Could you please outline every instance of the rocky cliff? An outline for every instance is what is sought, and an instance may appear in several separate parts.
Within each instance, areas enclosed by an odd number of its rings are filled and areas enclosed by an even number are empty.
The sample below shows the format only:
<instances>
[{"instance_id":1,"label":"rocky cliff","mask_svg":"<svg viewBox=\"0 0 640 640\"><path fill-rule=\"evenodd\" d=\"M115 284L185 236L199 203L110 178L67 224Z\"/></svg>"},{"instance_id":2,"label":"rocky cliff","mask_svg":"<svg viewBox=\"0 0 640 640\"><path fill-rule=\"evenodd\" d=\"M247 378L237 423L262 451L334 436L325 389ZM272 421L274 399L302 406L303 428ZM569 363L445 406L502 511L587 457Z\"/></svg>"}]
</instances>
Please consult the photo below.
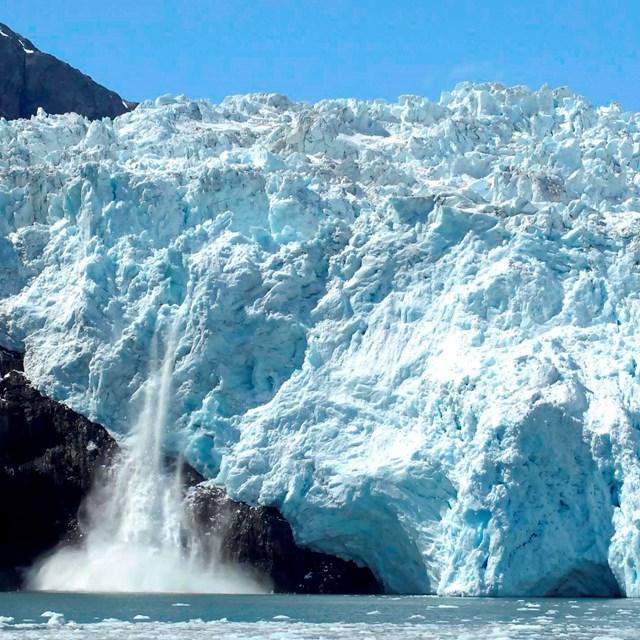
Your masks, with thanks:
<instances>
[{"instance_id":1,"label":"rocky cliff","mask_svg":"<svg viewBox=\"0 0 640 640\"><path fill-rule=\"evenodd\" d=\"M214 553L224 561L251 566L260 573L269 577L277 593L312 593L333 594L338 593L373 594L382 592L382 588L369 569L358 567L355 563L297 546L290 526L277 509L263 506L255 507L228 499L223 489L204 483L193 488L187 496L190 524L197 533L205 552Z\"/></svg>"},{"instance_id":2,"label":"rocky cliff","mask_svg":"<svg viewBox=\"0 0 640 640\"><path fill-rule=\"evenodd\" d=\"M50 401L33 388L21 371L21 360L18 354L1 350L0 355L0 437L0 511L3 515L3 525L0 529L0 588L11 589L20 587L23 579L22 570L30 566L37 557L63 540L75 535L78 529L77 514L83 499L89 490L95 473L116 451L116 444L103 428L75 413L63 405Z\"/></svg>"}]
</instances>

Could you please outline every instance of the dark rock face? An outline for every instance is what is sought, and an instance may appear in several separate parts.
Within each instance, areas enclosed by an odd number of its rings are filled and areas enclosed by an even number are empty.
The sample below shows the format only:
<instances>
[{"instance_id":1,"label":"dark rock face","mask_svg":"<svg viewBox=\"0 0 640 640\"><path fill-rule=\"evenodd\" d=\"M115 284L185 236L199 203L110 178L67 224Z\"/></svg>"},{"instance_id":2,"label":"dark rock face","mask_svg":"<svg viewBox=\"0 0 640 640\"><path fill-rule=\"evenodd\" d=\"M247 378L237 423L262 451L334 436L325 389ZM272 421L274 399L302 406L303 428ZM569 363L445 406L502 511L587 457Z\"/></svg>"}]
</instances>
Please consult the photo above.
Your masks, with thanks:
<instances>
[{"instance_id":1,"label":"dark rock face","mask_svg":"<svg viewBox=\"0 0 640 640\"><path fill-rule=\"evenodd\" d=\"M118 452L118 446L105 429L81 416L70 409L43 396L32 387L22 372L22 355L0 348L0 511L3 515L3 523L0 527L0 590L18 589L22 587L24 570L32 565L37 558L61 543L72 544L77 542L80 532L78 514L97 474L113 461ZM204 478L188 465L181 465L181 474L186 487L191 487L187 495L187 529L192 543L205 553L213 554L225 561L251 566L258 575L267 576L277 592L308 593L381 593L382 589L370 571L344 560L298 547L287 522L275 508L250 506L230 500L222 489L203 484ZM176 460L166 459L170 469L176 465Z\"/></svg>"},{"instance_id":2,"label":"dark rock face","mask_svg":"<svg viewBox=\"0 0 640 640\"><path fill-rule=\"evenodd\" d=\"M274 507L254 507L229 500L221 488L201 484L195 487L187 497L191 526L196 530L198 539L224 561L249 565L271 579L274 591L278 593L337 594L375 594L384 593L382 587L368 568L358 567L355 563L296 546L290 525Z\"/></svg>"},{"instance_id":3,"label":"dark rock face","mask_svg":"<svg viewBox=\"0 0 640 640\"><path fill-rule=\"evenodd\" d=\"M40 51L31 42L0 23L0 116L7 119L28 118L36 113L40 106L49 114L57 114L75 112L92 119L107 117L113 118L133 109L136 105L125 101L115 93L98 84L78 70L50 55Z\"/></svg>"},{"instance_id":4,"label":"dark rock face","mask_svg":"<svg viewBox=\"0 0 640 640\"><path fill-rule=\"evenodd\" d=\"M9 589L20 588L22 581L22 570L30 566L36 558L72 534L78 528L77 515L80 506L91 486L95 473L117 450L116 444L104 429L67 408L44 397L31 387L22 373L14 370L0 378L0 511L3 515L3 524L0 528L0 588ZM0 355L0 364L4 367L10 358L4 350ZM20 358L14 354L14 361Z\"/></svg>"},{"instance_id":5,"label":"dark rock face","mask_svg":"<svg viewBox=\"0 0 640 640\"><path fill-rule=\"evenodd\" d=\"M12 371L24 371L23 361L23 357L21 354L7 350L0 346L0 378Z\"/></svg>"}]
</instances>

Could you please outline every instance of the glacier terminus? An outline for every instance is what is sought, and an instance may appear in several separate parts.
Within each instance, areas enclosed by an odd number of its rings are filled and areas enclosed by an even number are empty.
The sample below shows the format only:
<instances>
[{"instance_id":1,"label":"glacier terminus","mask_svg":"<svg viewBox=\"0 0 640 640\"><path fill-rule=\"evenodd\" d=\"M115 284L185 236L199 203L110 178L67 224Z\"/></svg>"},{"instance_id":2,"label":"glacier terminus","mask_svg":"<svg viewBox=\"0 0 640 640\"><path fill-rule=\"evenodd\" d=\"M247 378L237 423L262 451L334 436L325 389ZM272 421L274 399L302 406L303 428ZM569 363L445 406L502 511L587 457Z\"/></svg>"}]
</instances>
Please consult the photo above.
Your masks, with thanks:
<instances>
[{"instance_id":1,"label":"glacier terminus","mask_svg":"<svg viewBox=\"0 0 640 640\"><path fill-rule=\"evenodd\" d=\"M463 83L436 102L403 95L397 102L344 100L298 103L272 93L230 97L218 104L165 95L117 118L92 121L72 114L0 122L0 345L25 353L25 373L39 391L99 423L125 444L143 399L152 341L170 342L170 327L178 325L171 385L174 394L166 415L168 453L179 455L237 501L277 507L292 526L298 544L370 567L388 592L499 596L640 596L640 385L638 375L640 308L640 114L594 105L569 90Z\"/></svg>"}]
</instances>

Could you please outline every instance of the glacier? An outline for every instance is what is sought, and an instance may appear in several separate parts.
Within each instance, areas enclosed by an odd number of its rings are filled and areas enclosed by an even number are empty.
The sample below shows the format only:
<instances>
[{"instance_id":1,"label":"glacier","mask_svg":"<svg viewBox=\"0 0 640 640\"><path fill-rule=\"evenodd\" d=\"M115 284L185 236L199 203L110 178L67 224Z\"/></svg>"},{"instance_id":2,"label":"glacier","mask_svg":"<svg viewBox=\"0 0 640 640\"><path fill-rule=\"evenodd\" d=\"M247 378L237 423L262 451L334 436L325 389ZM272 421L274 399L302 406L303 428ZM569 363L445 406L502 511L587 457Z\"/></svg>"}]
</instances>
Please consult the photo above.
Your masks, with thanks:
<instances>
[{"instance_id":1,"label":"glacier","mask_svg":"<svg viewBox=\"0 0 640 640\"><path fill-rule=\"evenodd\" d=\"M625 112L616 104L597 108L571 90L462 83L436 101L404 95L397 102L344 100L298 103L273 93L233 96L218 104L165 95L115 119L90 122L79 115L50 116L41 110L29 120L0 121L0 345L26 351L25 371L38 390L102 424L125 443L141 406L152 338L179 322L167 445L239 501L276 506L291 524L299 544L369 566L390 592L450 595L640 595L640 387L637 373L640 273L640 114Z\"/></svg>"}]
</instances>

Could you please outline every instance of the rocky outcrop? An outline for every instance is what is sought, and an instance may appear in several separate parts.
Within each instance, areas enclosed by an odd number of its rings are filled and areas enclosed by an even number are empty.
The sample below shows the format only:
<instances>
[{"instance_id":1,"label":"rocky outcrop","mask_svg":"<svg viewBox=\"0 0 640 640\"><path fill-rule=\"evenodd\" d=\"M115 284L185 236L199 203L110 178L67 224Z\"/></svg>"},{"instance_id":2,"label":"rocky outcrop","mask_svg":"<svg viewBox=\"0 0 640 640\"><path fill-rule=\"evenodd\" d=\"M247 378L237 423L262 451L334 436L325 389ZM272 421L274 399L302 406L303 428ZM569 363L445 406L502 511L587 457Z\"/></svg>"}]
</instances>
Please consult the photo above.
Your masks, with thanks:
<instances>
[{"instance_id":1,"label":"rocky outcrop","mask_svg":"<svg viewBox=\"0 0 640 640\"><path fill-rule=\"evenodd\" d=\"M279 593L336 594L366 594L383 593L382 587L368 568L358 567L355 563L297 546L290 526L277 509L267 506L254 507L230 500L222 489L205 483L197 485L186 495L191 528L195 531L202 548L216 554L223 562L247 564L271 579L274 591Z\"/></svg>"},{"instance_id":2,"label":"rocky outcrop","mask_svg":"<svg viewBox=\"0 0 640 640\"><path fill-rule=\"evenodd\" d=\"M2 350L0 354L0 369L4 369L0 384L0 511L3 515L3 524L0 528L0 588L9 589L19 588L22 583L22 571L31 565L36 558L72 534L78 528L77 513L83 500L90 488L96 471L116 452L117 446L105 429L70 410L65 406L47 399L31 386L21 371L20 355Z\"/></svg>"},{"instance_id":3,"label":"rocky outcrop","mask_svg":"<svg viewBox=\"0 0 640 640\"><path fill-rule=\"evenodd\" d=\"M68 408L45 397L32 387L22 372L22 356L0 347L0 511L4 516L0 534L0 590L17 589L23 585L24 571L40 556L60 543L74 544L80 532L78 513L97 473L112 461L118 450L117 444L103 427L86 419ZM274 507L254 507L230 500L222 489L211 486L191 467L183 465L181 472L187 488L187 524L200 549L225 561L251 565L259 574L267 575L276 592L315 593L379 593L382 589L369 570L335 557L298 547L288 523ZM167 466L176 464L168 458Z\"/></svg>"},{"instance_id":4,"label":"rocky outcrop","mask_svg":"<svg viewBox=\"0 0 640 640\"><path fill-rule=\"evenodd\" d=\"M23 363L23 356L20 354L6 349L0 346L0 377L3 377L12 371L18 371L22 372L24 370Z\"/></svg>"},{"instance_id":5,"label":"rocky outcrop","mask_svg":"<svg viewBox=\"0 0 640 640\"><path fill-rule=\"evenodd\" d=\"M16 33L7 26L0 23L0 116L9 119L28 118L37 113L38 108L43 108L47 113L56 114L75 112L92 119L107 117L113 118L133 109L137 104L125 101L117 94L100 85L81 72L51 55L41 52L32 42Z\"/></svg>"}]
</instances>

